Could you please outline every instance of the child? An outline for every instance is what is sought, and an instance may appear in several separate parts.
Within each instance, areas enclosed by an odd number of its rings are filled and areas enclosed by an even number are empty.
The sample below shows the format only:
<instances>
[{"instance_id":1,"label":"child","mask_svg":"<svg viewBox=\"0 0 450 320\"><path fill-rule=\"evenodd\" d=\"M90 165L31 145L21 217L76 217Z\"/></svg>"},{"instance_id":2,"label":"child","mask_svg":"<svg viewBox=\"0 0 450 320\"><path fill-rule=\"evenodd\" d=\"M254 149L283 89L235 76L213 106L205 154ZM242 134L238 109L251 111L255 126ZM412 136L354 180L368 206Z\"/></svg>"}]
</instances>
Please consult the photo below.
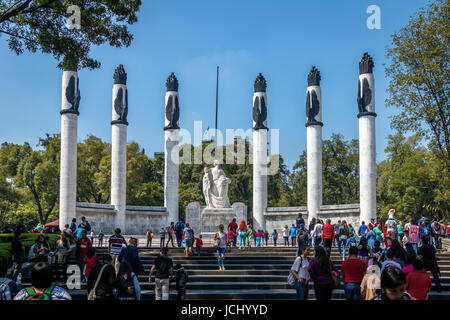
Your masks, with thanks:
<instances>
[{"instance_id":1,"label":"child","mask_svg":"<svg viewBox=\"0 0 450 320\"><path fill-rule=\"evenodd\" d=\"M92 247L88 249L85 261L84 275L86 278L87 279L92 269L95 265L100 264L100 262L98 256L97 257L95 248Z\"/></svg>"},{"instance_id":2,"label":"child","mask_svg":"<svg viewBox=\"0 0 450 320\"><path fill-rule=\"evenodd\" d=\"M409 243L409 232L405 230L404 233L404 235L402 239L402 243L405 248L407 247L407 243Z\"/></svg>"},{"instance_id":3,"label":"child","mask_svg":"<svg viewBox=\"0 0 450 320\"><path fill-rule=\"evenodd\" d=\"M188 280L188 276L187 272L180 264L176 264L175 269L175 274L173 278L173 282L174 280L176 284L177 294L177 300L185 300L186 294L186 288Z\"/></svg>"},{"instance_id":4,"label":"child","mask_svg":"<svg viewBox=\"0 0 450 320\"><path fill-rule=\"evenodd\" d=\"M195 237L196 251L198 256L200 256L201 252L201 249L203 245L202 237L201 233L196 239Z\"/></svg>"},{"instance_id":5,"label":"child","mask_svg":"<svg viewBox=\"0 0 450 320\"><path fill-rule=\"evenodd\" d=\"M255 234L256 242L256 246L259 247L261 246L261 235L262 237L260 230L258 230Z\"/></svg>"},{"instance_id":6,"label":"child","mask_svg":"<svg viewBox=\"0 0 450 320\"><path fill-rule=\"evenodd\" d=\"M165 227L161 227L161 230L159 231L160 239L160 248L163 248L165 243L165 236L166 232L164 228Z\"/></svg>"},{"instance_id":7,"label":"child","mask_svg":"<svg viewBox=\"0 0 450 320\"><path fill-rule=\"evenodd\" d=\"M403 271L392 265L388 265L381 274L381 294L377 296L374 300L415 300L410 294L406 292L407 284L406 276Z\"/></svg>"},{"instance_id":8,"label":"child","mask_svg":"<svg viewBox=\"0 0 450 320\"><path fill-rule=\"evenodd\" d=\"M393 237L391 232L388 232L386 236L384 241L385 245L385 248L388 249L392 246L392 243Z\"/></svg>"},{"instance_id":9,"label":"child","mask_svg":"<svg viewBox=\"0 0 450 320\"><path fill-rule=\"evenodd\" d=\"M266 230L264 233L264 235L265 245L268 246L269 234L270 233Z\"/></svg>"},{"instance_id":10,"label":"child","mask_svg":"<svg viewBox=\"0 0 450 320\"><path fill-rule=\"evenodd\" d=\"M234 241L234 237L236 237L237 236L231 228L230 228L228 232L227 233L227 250L228 252L231 251L231 247L232 247Z\"/></svg>"},{"instance_id":11,"label":"child","mask_svg":"<svg viewBox=\"0 0 450 320\"><path fill-rule=\"evenodd\" d=\"M273 243L275 247L277 246L277 242L278 234L276 230L274 230L272 234L272 237Z\"/></svg>"}]
</instances>

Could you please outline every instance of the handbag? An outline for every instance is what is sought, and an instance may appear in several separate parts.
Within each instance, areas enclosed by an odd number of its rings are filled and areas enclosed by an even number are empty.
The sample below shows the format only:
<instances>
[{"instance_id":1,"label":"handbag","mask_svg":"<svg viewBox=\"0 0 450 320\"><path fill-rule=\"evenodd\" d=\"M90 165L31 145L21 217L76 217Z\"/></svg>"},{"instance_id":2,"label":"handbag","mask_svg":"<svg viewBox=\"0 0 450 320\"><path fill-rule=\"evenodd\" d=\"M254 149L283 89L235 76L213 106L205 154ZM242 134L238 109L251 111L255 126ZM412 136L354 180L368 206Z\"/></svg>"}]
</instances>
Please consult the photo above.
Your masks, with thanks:
<instances>
[{"instance_id":1,"label":"handbag","mask_svg":"<svg viewBox=\"0 0 450 320\"><path fill-rule=\"evenodd\" d=\"M96 300L96 290L98 286L100 280L104 270L106 268L107 264L105 264L100 271L99 275L98 276L95 284L91 291L90 291L88 296L88 300Z\"/></svg>"},{"instance_id":2,"label":"handbag","mask_svg":"<svg viewBox=\"0 0 450 320\"><path fill-rule=\"evenodd\" d=\"M288 285L293 286L295 285L295 281L296 279L292 273L290 269L287 281ZM301 258L300 263L297 271L297 275L298 274L302 266L303 261L303 257L301 256L299 257Z\"/></svg>"}]
</instances>

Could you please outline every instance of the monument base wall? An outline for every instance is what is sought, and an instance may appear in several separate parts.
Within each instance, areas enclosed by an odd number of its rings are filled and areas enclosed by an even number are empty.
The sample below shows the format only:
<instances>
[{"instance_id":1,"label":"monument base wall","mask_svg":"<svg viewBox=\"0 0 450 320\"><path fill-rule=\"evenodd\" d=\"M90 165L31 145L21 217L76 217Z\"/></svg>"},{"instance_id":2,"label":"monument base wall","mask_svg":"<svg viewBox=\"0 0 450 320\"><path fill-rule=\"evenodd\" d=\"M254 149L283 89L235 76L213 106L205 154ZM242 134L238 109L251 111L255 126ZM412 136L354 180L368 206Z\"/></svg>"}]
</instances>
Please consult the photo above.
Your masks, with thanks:
<instances>
[{"instance_id":1,"label":"monument base wall","mask_svg":"<svg viewBox=\"0 0 450 320\"><path fill-rule=\"evenodd\" d=\"M279 234L286 224L289 228L293 223L294 225L299 213L301 213L303 218L308 221L307 207L268 207L265 212L266 227L270 234L275 228ZM359 204L346 204L344 205L324 205L320 207L320 210L317 218L325 221L329 217L333 225L335 223L339 220L347 220L345 221L355 227L359 226L360 213ZM367 224L370 221L366 221Z\"/></svg>"},{"instance_id":2,"label":"monument base wall","mask_svg":"<svg viewBox=\"0 0 450 320\"><path fill-rule=\"evenodd\" d=\"M202 235L204 242L211 242L218 230L219 225L223 224L226 233L228 224L235 218L238 224L243 220L247 221L247 206L243 203L238 202L232 204L231 208L206 208L206 206L200 206L198 202L188 203L186 210L186 222L193 228L195 235L203 234Z\"/></svg>"},{"instance_id":3,"label":"monument base wall","mask_svg":"<svg viewBox=\"0 0 450 320\"><path fill-rule=\"evenodd\" d=\"M148 229L152 230L153 234L157 234L162 227L166 227L168 224L168 214L165 207L137 206L127 206L125 214L125 230L122 230L122 234L133 235L145 235ZM101 230L106 234L113 234L115 227L115 220L117 212L113 205L105 204L82 203L78 202L76 208L77 225L81 222L81 217L85 216L96 234Z\"/></svg>"}]
</instances>

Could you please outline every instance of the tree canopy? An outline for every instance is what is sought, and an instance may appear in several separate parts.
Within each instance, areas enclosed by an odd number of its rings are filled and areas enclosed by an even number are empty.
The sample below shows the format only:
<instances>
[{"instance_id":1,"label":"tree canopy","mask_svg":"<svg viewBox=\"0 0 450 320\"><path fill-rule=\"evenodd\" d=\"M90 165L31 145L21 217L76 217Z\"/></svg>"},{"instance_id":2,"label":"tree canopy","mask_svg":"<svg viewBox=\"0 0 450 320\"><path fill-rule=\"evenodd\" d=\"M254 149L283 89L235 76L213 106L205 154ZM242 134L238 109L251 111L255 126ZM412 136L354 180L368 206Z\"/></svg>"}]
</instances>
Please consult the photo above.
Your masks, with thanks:
<instances>
[{"instance_id":1,"label":"tree canopy","mask_svg":"<svg viewBox=\"0 0 450 320\"><path fill-rule=\"evenodd\" d=\"M117 47L130 46L134 36L128 31L128 26L138 21L137 14L141 5L141 0L97 0L93 1L79 0L66 1L62 0L0 0L0 34L8 36L9 48L17 54L21 54L26 50L33 52L39 51L53 55L58 62L58 67L73 70L85 68L94 69L100 67L101 62L90 56L91 46L107 43L111 46ZM79 28L69 28L66 21L79 14Z\"/></svg>"}]
</instances>

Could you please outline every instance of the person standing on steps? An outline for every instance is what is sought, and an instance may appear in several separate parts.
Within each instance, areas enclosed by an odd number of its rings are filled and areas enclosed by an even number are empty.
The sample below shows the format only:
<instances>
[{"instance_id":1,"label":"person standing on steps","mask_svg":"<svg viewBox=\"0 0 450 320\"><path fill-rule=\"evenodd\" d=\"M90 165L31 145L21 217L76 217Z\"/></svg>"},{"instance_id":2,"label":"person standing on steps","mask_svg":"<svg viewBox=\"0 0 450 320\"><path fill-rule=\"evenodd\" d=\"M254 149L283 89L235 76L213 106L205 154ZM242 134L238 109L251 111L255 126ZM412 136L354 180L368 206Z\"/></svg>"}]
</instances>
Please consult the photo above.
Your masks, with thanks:
<instances>
[{"instance_id":1,"label":"person standing on steps","mask_svg":"<svg viewBox=\"0 0 450 320\"><path fill-rule=\"evenodd\" d=\"M174 243L173 236L175 231L174 228L174 222L171 222L169 226L166 229L168 238L167 242L165 246L168 247L169 243L170 241L172 245L172 247L174 247Z\"/></svg>"},{"instance_id":2,"label":"person standing on steps","mask_svg":"<svg viewBox=\"0 0 450 320\"><path fill-rule=\"evenodd\" d=\"M313 240L313 246L315 247L321 244L322 240L322 235L323 225L322 220L319 220L318 223L315 224L311 236Z\"/></svg>"},{"instance_id":3,"label":"person standing on steps","mask_svg":"<svg viewBox=\"0 0 450 320\"><path fill-rule=\"evenodd\" d=\"M161 230L159 231L160 241L160 246L161 250L163 248L165 244L165 239L166 231L163 226L162 228L161 226Z\"/></svg>"},{"instance_id":4,"label":"person standing on steps","mask_svg":"<svg viewBox=\"0 0 450 320\"><path fill-rule=\"evenodd\" d=\"M432 287L432 283L430 278L427 274L423 272L423 264L421 260L417 259L413 263L413 271L407 275L407 292L413 297L417 300L427 300L428 294Z\"/></svg>"},{"instance_id":5,"label":"person standing on steps","mask_svg":"<svg viewBox=\"0 0 450 320\"><path fill-rule=\"evenodd\" d=\"M282 231L283 232L284 246L289 246L289 230L287 225L285 225Z\"/></svg>"},{"instance_id":6,"label":"person standing on steps","mask_svg":"<svg viewBox=\"0 0 450 320\"><path fill-rule=\"evenodd\" d=\"M310 279L310 276L308 272L308 267L310 262L309 255L309 245L304 245L300 247L301 255L298 255L290 271L290 279L288 279L288 282L292 283L294 280L293 284L296 290L296 300L308 300L308 289L309 291L308 283ZM302 225L301 229L304 229Z\"/></svg>"},{"instance_id":7,"label":"person standing on steps","mask_svg":"<svg viewBox=\"0 0 450 320\"><path fill-rule=\"evenodd\" d=\"M316 246L314 250L314 258L312 258L309 264L308 269L309 274L314 283L314 288L316 300L320 300L325 301L331 300L332 292L335 285L335 280L339 275L338 270L329 258L323 246Z\"/></svg>"},{"instance_id":8,"label":"person standing on steps","mask_svg":"<svg viewBox=\"0 0 450 320\"><path fill-rule=\"evenodd\" d=\"M202 235L200 234L196 239L195 237L196 250L197 256L200 256L201 254L201 250L203 246Z\"/></svg>"},{"instance_id":9,"label":"person standing on steps","mask_svg":"<svg viewBox=\"0 0 450 320\"><path fill-rule=\"evenodd\" d=\"M441 284L439 274L440 276L440 270L437 261L436 250L432 244L430 244L430 238L425 236L422 240L423 244L421 248L419 248L418 253L418 258L423 261L423 265L426 271L430 271L432 274L434 283L435 283L438 292L441 292Z\"/></svg>"},{"instance_id":10,"label":"person standing on steps","mask_svg":"<svg viewBox=\"0 0 450 320\"><path fill-rule=\"evenodd\" d=\"M326 250L328 256L329 258L331 254L332 240L333 242L334 233L334 229L332 224L331 223L331 219L327 219L326 222L326 223L323 227L323 238L324 246Z\"/></svg>"},{"instance_id":11,"label":"person standing on steps","mask_svg":"<svg viewBox=\"0 0 450 320\"><path fill-rule=\"evenodd\" d=\"M105 234L104 233L102 230L100 230L98 236L98 246L101 247L103 246L103 239Z\"/></svg>"},{"instance_id":12,"label":"person standing on steps","mask_svg":"<svg viewBox=\"0 0 450 320\"><path fill-rule=\"evenodd\" d=\"M301 226L297 232L297 243L298 247L297 252L297 256L300 256L301 252L301 247L307 246L308 244L308 233L305 229L304 226Z\"/></svg>"},{"instance_id":13,"label":"person standing on steps","mask_svg":"<svg viewBox=\"0 0 450 320\"><path fill-rule=\"evenodd\" d=\"M239 225L238 229L239 243L239 249L244 249L247 235L247 231L246 224L244 220L242 220Z\"/></svg>"},{"instance_id":14,"label":"person standing on steps","mask_svg":"<svg viewBox=\"0 0 450 320\"><path fill-rule=\"evenodd\" d=\"M192 228L190 227L189 223L187 223L185 228L184 231L185 250L185 256L192 256L193 254L192 250L194 238L194 232Z\"/></svg>"},{"instance_id":15,"label":"person standing on steps","mask_svg":"<svg viewBox=\"0 0 450 320\"><path fill-rule=\"evenodd\" d=\"M175 225L175 234L178 246L179 247L181 247L182 241L183 232L184 228L184 224L182 220L179 220Z\"/></svg>"},{"instance_id":16,"label":"person standing on steps","mask_svg":"<svg viewBox=\"0 0 450 320\"><path fill-rule=\"evenodd\" d=\"M147 244L146 245L147 249L149 247L151 248L153 236L153 234L149 228L146 233Z\"/></svg>"},{"instance_id":17,"label":"person standing on steps","mask_svg":"<svg viewBox=\"0 0 450 320\"><path fill-rule=\"evenodd\" d=\"M278 233L276 229L274 229L274 231L272 233L272 238L273 244L276 248L277 245Z\"/></svg>"},{"instance_id":18,"label":"person standing on steps","mask_svg":"<svg viewBox=\"0 0 450 320\"><path fill-rule=\"evenodd\" d=\"M162 248L159 256L155 259L154 264L151 269L148 280L151 284L152 278L153 273L155 273L155 300L169 300L169 279L173 277L174 272L173 267L173 262L171 258L167 257L168 248Z\"/></svg>"},{"instance_id":19,"label":"person standing on steps","mask_svg":"<svg viewBox=\"0 0 450 320\"><path fill-rule=\"evenodd\" d=\"M89 300L115 300L114 289L119 289L119 284L113 264L113 260L111 255L107 254L102 257L103 263L97 265L93 267L89 274L87 285L87 290L90 296Z\"/></svg>"},{"instance_id":20,"label":"person standing on steps","mask_svg":"<svg viewBox=\"0 0 450 320\"><path fill-rule=\"evenodd\" d=\"M247 238L248 248L251 248L251 244L253 240L253 229L251 224L248 224L247 231Z\"/></svg>"},{"instance_id":21,"label":"person standing on steps","mask_svg":"<svg viewBox=\"0 0 450 320\"><path fill-rule=\"evenodd\" d=\"M407 282L405 274L399 269L395 266L389 264L381 274L381 293L376 297L372 300L415 300L410 294L406 292Z\"/></svg>"},{"instance_id":22,"label":"person standing on steps","mask_svg":"<svg viewBox=\"0 0 450 320\"><path fill-rule=\"evenodd\" d=\"M119 257L121 251L123 246L127 246L126 240L125 239L121 234L121 230L120 228L116 228L113 235L109 238L109 241L108 254L110 254L112 258L114 268L116 271L118 274L120 263L118 256Z\"/></svg>"},{"instance_id":23,"label":"person standing on steps","mask_svg":"<svg viewBox=\"0 0 450 320\"><path fill-rule=\"evenodd\" d=\"M291 246L293 247L295 246L297 231L297 229L294 224L292 224L290 229L289 230L291 241Z\"/></svg>"},{"instance_id":24,"label":"person standing on steps","mask_svg":"<svg viewBox=\"0 0 450 320\"><path fill-rule=\"evenodd\" d=\"M346 300L362 300L361 292L361 288L360 286L363 278L367 270L367 266L365 262L364 262L358 258L358 247L349 247L349 256L347 260L343 262L341 267L341 271L344 276L344 288L345 296Z\"/></svg>"},{"instance_id":25,"label":"person standing on steps","mask_svg":"<svg viewBox=\"0 0 450 320\"><path fill-rule=\"evenodd\" d=\"M233 231L234 234L236 234L234 237L233 235L233 246L236 247L237 245L237 233L238 226L236 222L236 218L232 218L234 219L229 223L228 227L228 231L229 230Z\"/></svg>"},{"instance_id":26,"label":"person standing on steps","mask_svg":"<svg viewBox=\"0 0 450 320\"><path fill-rule=\"evenodd\" d=\"M303 218L301 213L299 213L297 218L296 219L296 228L298 229L303 226L303 227L305 226L305 222Z\"/></svg>"},{"instance_id":27,"label":"person standing on steps","mask_svg":"<svg viewBox=\"0 0 450 320\"><path fill-rule=\"evenodd\" d=\"M226 247L226 233L224 232L224 228L223 224L220 224L218 233L216 233L214 239L214 243L216 248L218 261L219 271L225 271L224 263Z\"/></svg>"}]
</instances>

